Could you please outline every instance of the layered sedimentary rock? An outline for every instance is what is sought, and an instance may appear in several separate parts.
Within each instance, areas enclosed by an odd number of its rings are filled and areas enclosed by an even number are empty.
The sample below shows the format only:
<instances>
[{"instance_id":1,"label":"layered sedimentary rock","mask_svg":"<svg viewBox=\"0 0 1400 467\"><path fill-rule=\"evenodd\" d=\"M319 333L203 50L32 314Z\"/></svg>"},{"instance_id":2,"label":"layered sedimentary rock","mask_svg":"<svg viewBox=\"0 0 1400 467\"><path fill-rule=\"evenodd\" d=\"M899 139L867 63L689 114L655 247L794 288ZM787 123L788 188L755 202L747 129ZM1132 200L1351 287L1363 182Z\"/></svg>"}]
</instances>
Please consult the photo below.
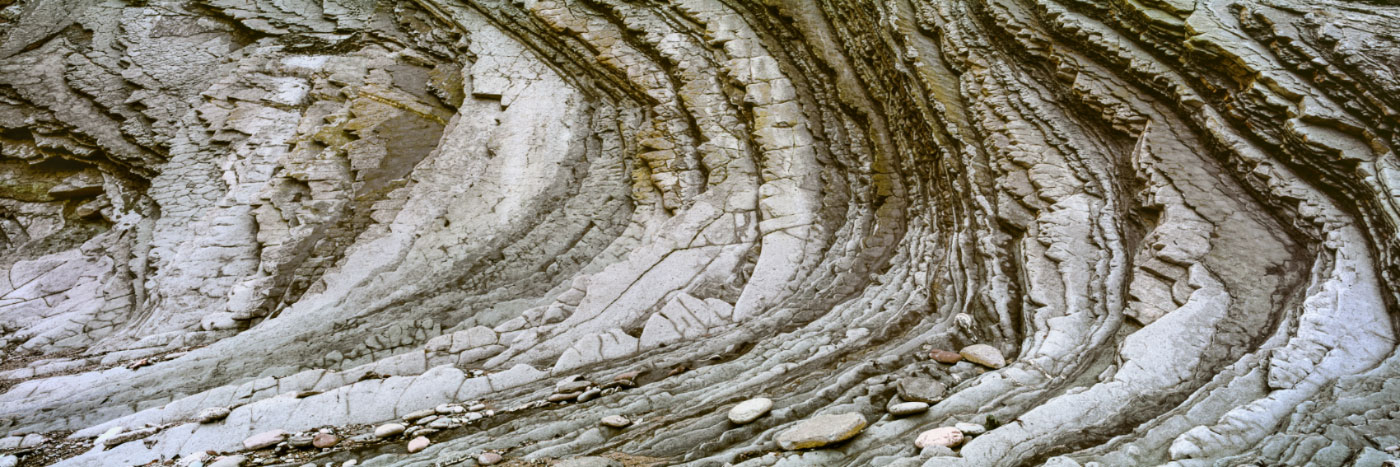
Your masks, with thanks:
<instances>
[{"instance_id":1,"label":"layered sedimentary rock","mask_svg":"<svg viewBox=\"0 0 1400 467\"><path fill-rule=\"evenodd\" d=\"M0 0L0 436L0 462L97 466L222 461L423 465L606 456L630 465L1380 465L1400 452L1400 372L1395 316L1400 295L1400 9L1383 2L1268 0L675 0L642 2L621 0ZM731 408L764 397L764 409L731 421ZM850 419L849 427L802 423Z\"/></svg>"}]
</instances>

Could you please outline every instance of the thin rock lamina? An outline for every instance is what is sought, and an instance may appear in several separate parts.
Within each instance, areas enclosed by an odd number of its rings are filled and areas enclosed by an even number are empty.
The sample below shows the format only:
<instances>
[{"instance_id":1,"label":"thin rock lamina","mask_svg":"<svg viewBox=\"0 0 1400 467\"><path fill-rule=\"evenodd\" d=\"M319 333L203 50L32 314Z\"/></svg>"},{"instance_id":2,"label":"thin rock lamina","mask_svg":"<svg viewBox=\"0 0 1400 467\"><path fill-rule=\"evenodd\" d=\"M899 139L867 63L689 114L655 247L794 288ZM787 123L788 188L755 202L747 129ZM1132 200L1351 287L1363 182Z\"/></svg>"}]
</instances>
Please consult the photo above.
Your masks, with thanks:
<instances>
[{"instance_id":1,"label":"thin rock lamina","mask_svg":"<svg viewBox=\"0 0 1400 467\"><path fill-rule=\"evenodd\" d=\"M1400 7L1387 0L409 0L0 0L0 466L218 465L1071 466L1400 465L1400 157Z\"/></svg>"}]
</instances>

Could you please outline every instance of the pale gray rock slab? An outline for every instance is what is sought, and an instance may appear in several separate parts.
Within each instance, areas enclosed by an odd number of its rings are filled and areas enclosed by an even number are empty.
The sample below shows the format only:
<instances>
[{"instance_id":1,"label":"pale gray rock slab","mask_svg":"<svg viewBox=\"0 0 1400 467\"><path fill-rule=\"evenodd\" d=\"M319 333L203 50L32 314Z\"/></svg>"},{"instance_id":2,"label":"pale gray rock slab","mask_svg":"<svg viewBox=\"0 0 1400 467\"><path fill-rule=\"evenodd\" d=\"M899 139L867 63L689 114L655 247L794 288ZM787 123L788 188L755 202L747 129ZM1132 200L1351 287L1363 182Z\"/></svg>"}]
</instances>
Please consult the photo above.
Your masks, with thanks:
<instances>
[{"instance_id":1,"label":"pale gray rock slab","mask_svg":"<svg viewBox=\"0 0 1400 467\"><path fill-rule=\"evenodd\" d=\"M858 413L820 415L801 421L784 431L775 438L780 447L787 450L796 450L820 447L850 439L860 433L866 427L867 422L864 416Z\"/></svg>"}]
</instances>

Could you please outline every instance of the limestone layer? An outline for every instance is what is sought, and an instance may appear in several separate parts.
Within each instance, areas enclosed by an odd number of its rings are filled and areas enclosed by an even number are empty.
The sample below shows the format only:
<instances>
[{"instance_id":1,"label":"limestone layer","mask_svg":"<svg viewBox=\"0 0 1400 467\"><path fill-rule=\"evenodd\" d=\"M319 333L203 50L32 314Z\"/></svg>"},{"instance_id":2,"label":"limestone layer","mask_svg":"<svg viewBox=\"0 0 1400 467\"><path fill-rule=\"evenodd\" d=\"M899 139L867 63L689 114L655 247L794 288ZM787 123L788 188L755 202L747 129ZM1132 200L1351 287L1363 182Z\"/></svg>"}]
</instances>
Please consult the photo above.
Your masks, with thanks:
<instances>
[{"instance_id":1,"label":"limestone layer","mask_svg":"<svg viewBox=\"0 0 1400 467\"><path fill-rule=\"evenodd\" d=\"M1400 453L1400 354L1396 352L1400 262L1400 8L1388 1L1280 0L0 0L0 460L0 464L97 466L208 461L428 466L607 456L629 465L1012 466L1380 465Z\"/></svg>"}]
</instances>

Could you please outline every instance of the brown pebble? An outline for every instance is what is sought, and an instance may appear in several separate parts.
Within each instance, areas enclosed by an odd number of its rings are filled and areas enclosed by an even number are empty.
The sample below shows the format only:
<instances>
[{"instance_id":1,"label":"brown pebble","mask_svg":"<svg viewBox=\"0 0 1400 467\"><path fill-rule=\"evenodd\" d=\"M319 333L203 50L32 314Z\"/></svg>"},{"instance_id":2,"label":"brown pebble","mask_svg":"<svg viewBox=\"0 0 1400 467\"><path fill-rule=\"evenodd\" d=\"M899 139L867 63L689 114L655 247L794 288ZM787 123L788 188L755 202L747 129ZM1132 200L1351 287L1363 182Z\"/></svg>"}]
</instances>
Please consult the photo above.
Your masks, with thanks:
<instances>
[{"instance_id":1,"label":"brown pebble","mask_svg":"<svg viewBox=\"0 0 1400 467\"><path fill-rule=\"evenodd\" d=\"M954 364L962 360L963 357L959 353L940 349L935 349L930 352L930 357L937 362L947 364Z\"/></svg>"},{"instance_id":2,"label":"brown pebble","mask_svg":"<svg viewBox=\"0 0 1400 467\"><path fill-rule=\"evenodd\" d=\"M317 448L326 448L334 446L339 443L340 440L338 436L328 433L319 433L312 439L312 445Z\"/></svg>"}]
</instances>

